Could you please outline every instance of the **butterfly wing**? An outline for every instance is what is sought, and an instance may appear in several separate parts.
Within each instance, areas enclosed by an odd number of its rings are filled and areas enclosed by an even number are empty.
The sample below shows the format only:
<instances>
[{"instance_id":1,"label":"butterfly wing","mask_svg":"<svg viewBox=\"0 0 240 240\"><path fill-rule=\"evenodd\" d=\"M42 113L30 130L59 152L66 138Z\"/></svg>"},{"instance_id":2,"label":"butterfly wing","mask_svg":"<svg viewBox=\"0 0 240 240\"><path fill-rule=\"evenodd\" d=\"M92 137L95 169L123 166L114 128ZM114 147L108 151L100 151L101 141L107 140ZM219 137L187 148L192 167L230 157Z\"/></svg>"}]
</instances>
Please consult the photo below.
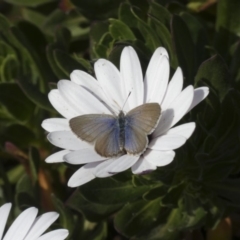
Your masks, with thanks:
<instances>
[{"instance_id":1,"label":"butterfly wing","mask_svg":"<svg viewBox=\"0 0 240 240\"><path fill-rule=\"evenodd\" d=\"M103 133L103 134L98 137L96 142L95 145L95 149L98 154L105 157L114 157L118 155L123 151L120 148L119 131L119 127L117 124L115 128L114 126L111 131Z\"/></svg>"},{"instance_id":2,"label":"butterfly wing","mask_svg":"<svg viewBox=\"0 0 240 240\"><path fill-rule=\"evenodd\" d=\"M126 151L130 154L136 155L140 155L146 149L148 142L148 140L147 135L151 134L153 132L157 125L160 117L161 111L160 105L157 103L148 103L141 105L133 109L126 114L125 121L125 138L124 147Z\"/></svg>"},{"instance_id":3,"label":"butterfly wing","mask_svg":"<svg viewBox=\"0 0 240 240\"><path fill-rule=\"evenodd\" d=\"M86 115L82 115L71 119L69 122L71 130L81 139L90 143L95 142L95 148L96 152L102 156L107 157L115 156L120 152L119 141L119 131L118 120L114 116L105 114L88 114Z\"/></svg>"}]
</instances>

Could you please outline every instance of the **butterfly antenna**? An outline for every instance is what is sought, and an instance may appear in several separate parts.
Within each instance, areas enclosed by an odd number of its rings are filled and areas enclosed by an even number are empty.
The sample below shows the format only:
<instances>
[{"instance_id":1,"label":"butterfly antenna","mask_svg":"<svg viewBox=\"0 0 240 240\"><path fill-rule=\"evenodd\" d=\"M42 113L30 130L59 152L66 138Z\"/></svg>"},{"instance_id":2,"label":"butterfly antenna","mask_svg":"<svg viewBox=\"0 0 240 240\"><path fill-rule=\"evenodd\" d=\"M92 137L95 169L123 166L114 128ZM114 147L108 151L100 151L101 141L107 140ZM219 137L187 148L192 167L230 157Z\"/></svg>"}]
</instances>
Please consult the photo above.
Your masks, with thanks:
<instances>
[{"instance_id":1,"label":"butterfly antenna","mask_svg":"<svg viewBox=\"0 0 240 240\"><path fill-rule=\"evenodd\" d=\"M123 111L124 106L125 106L127 101L129 98L131 94L131 93L130 91L123 105L122 110Z\"/></svg>"}]
</instances>

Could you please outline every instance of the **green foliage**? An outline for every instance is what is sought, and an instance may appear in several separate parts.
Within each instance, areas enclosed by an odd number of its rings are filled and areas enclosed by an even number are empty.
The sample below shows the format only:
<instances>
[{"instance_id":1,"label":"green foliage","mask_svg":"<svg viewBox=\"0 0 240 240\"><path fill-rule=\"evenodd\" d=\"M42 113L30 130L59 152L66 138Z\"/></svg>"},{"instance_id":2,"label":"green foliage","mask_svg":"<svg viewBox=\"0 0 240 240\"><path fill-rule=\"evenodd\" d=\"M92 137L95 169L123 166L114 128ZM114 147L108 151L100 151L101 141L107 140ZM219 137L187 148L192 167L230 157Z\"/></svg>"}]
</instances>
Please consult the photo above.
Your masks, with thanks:
<instances>
[{"instance_id":1,"label":"green foliage","mask_svg":"<svg viewBox=\"0 0 240 240\"><path fill-rule=\"evenodd\" d=\"M0 157L0 203L10 201L21 209L36 205L41 211L54 210L60 212L60 218L56 225L67 228L71 231L68 239L110 240L115 239L163 240L180 240L197 230L207 233L208 229L216 227L220 220L233 215L239 217L240 187L240 142L239 138L240 120L240 17L240 5L238 0L220 0L216 3L208 4L212 1L183 1L153 0L149 1L91 0L56 1L52 0L7 0L2 3L4 7L0 16ZM211 89L207 99L185 116L182 122L196 122L196 129L193 135L184 146L177 150L175 159L170 165L162 167L148 174L136 176L127 171L108 178L94 180L74 190L67 188L67 182L73 171L67 164L45 164L44 159L57 150L48 143L45 134L40 125L45 118L60 117L49 102L47 95L60 79L68 79L71 72L77 68L94 75L92 64L98 58L108 58L118 67L122 47L132 45L137 52L144 72L154 50L161 45L168 50L172 76L178 65L182 68L184 76L184 85L207 86Z\"/></svg>"}]
</instances>

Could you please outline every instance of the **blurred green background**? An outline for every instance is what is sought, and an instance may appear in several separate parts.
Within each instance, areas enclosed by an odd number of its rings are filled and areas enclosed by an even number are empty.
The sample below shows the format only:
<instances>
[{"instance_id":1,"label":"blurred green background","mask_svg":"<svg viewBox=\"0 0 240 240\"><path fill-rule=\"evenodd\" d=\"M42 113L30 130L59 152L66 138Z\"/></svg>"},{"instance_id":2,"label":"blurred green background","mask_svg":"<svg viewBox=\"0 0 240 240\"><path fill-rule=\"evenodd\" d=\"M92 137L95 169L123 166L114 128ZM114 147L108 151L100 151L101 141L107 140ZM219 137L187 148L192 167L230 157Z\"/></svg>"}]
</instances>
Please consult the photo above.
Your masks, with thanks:
<instances>
[{"instance_id":1,"label":"blurred green background","mask_svg":"<svg viewBox=\"0 0 240 240\"><path fill-rule=\"evenodd\" d=\"M15 211L10 222L19 211L30 206L37 206L41 212L55 210L61 214L60 220L53 227L65 227L71 232L68 239L105 240L139 239L144 240L223 240L240 239L240 127L240 0L234 0L178 0L71 0L1 0L0 5L0 168L0 203L11 202L15 203ZM98 58L107 58L118 67L121 52L124 46L132 45L137 52L144 72L152 54L157 47L162 46L166 48L170 56L171 76L179 65L184 71L184 85L207 86L211 89L208 98L183 118L182 123L192 121L197 123L196 131L187 143L181 148L177 150L175 160L169 165L161 168L147 175L137 176L128 171L106 179L97 179L77 189L67 188L67 180L78 167L65 164L45 164L44 159L58 149L46 141L46 133L40 126L43 119L59 116L48 101L47 95L60 79L68 79L71 72L77 68L94 75L93 64Z\"/></svg>"}]
</instances>

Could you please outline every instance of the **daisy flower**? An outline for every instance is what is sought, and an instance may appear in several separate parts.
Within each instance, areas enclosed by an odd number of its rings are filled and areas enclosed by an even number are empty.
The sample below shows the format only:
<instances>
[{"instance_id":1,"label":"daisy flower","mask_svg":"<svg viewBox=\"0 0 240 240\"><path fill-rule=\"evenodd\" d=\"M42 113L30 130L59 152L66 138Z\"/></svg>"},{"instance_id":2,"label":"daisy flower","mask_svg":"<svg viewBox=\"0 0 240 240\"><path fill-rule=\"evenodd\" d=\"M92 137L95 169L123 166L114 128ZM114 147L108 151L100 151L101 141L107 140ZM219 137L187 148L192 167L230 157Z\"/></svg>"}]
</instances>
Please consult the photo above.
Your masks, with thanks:
<instances>
[{"instance_id":1,"label":"daisy flower","mask_svg":"<svg viewBox=\"0 0 240 240\"><path fill-rule=\"evenodd\" d=\"M0 240L63 240L67 238L68 234L68 230L64 229L60 229L56 230L43 234L46 229L58 218L59 214L52 212L46 213L38 217L37 216L38 211L35 207L31 207L22 212L15 220L10 227L6 233L4 237L3 236L4 229L7 221L8 217L12 204L11 203L7 203L0 207Z\"/></svg>"},{"instance_id":2,"label":"daisy flower","mask_svg":"<svg viewBox=\"0 0 240 240\"><path fill-rule=\"evenodd\" d=\"M165 166L173 161L175 154L173 150L182 146L191 135L195 128L195 123L193 122L175 126L180 119L208 95L209 91L208 87L203 87L195 89L191 85L183 89L183 76L181 68L177 69L169 83L169 76L170 70L168 54L164 48L160 47L155 51L151 59L144 78L142 72L141 65L135 50L131 47L125 47L122 52L120 62L120 71L110 62L104 59L100 59L95 62L94 67L96 79L85 72L78 70L73 71L70 76L71 81L67 80L60 80L56 88L49 93L49 99L53 107L65 118L54 118L43 120L42 127L49 132L47 138L52 144L64 150L62 150L49 156L45 161L49 163L66 162L70 164L83 165L73 175L67 184L71 187L76 187L86 183L97 177L107 177L130 168L135 175L154 170L158 167ZM94 149L93 145L80 139L70 128L69 121L75 117L87 114L108 114L117 116L124 106L124 112L128 112L133 109L145 103L158 103L161 108L161 115L158 124L149 137L149 141L146 150L139 155L122 154L116 157L105 157L98 154Z\"/></svg>"}]
</instances>

